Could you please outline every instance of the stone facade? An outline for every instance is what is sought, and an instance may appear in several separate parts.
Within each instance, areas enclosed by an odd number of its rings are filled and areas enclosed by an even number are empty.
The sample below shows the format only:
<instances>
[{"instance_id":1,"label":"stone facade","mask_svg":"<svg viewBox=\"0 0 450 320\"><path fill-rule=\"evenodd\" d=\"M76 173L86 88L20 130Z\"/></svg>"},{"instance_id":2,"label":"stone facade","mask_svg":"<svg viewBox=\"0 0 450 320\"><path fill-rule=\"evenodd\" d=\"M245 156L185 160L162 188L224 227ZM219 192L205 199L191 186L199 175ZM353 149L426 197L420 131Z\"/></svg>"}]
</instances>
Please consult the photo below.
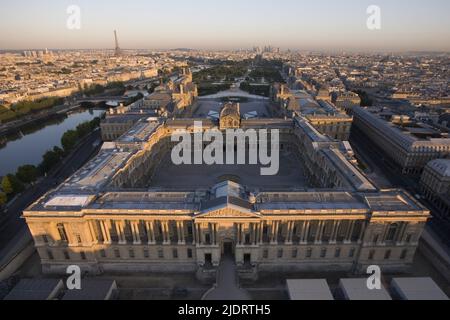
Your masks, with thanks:
<instances>
[{"instance_id":1,"label":"stone facade","mask_svg":"<svg viewBox=\"0 0 450 320\"><path fill-rule=\"evenodd\" d=\"M300 270L307 271L363 271L366 266L376 264L390 270L403 270L411 264L424 226L429 216L428 211L402 190L378 190L356 166L352 151L348 144L330 138L317 131L306 118L240 120L238 105L225 105L219 121L196 119L161 120L157 122L140 123L117 141L112 149L103 149L99 155L63 184L40 199L24 211L24 216L33 236L45 273L64 273L66 266L76 264L93 273L112 271L131 272L147 271L158 272L196 272L200 278L211 277L224 254L233 255L242 273L256 274L260 271ZM188 190L148 189L148 184L173 146L170 136L179 129L194 134L194 121L203 121L203 130L214 129L225 131L229 129L230 119L232 128L250 129L278 129L280 133L280 150L288 151L304 170L308 184L300 191L287 187L282 190L263 190L229 181L222 182L208 188L199 188L194 185Z\"/></svg>"},{"instance_id":2,"label":"stone facade","mask_svg":"<svg viewBox=\"0 0 450 320\"><path fill-rule=\"evenodd\" d=\"M402 270L412 262L421 233L428 215L424 209L410 213L413 207L400 209L402 201L407 201L416 206L411 198L399 191L390 191L363 197L368 203L390 198L400 208L395 212L381 212L356 200L362 195L347 195L329 192L309 194L305 193L259 194L255 205L250 205L244 198L212 199L213 206L209 206L207 201L198 206L194 205L189 209L181 202L168 210L150 209L156 203L149 200L159 199L171 201L194 195L163 193L133 194L133 198L147 204L149 208L106 209L94 209L88 208L75 212L42 212L24 213L46 272L63 272L68 265L78 264L88 271L96 273L103 271L194 271L198 268L212 268L219 265L223 253L233 253L239 266L252 266L260 270L348 271L361 270L371 264L381 265L384 270ZM126 204L126 194L108 194L99 198L97 202ZM316 208L306 203L299 205L298 201L311 201L329 198L328 209ZM343 203L335 202L339 197L348 202L348 209L341 209ZM290 200L281 202L273 199L278 197ZM282 209L289 205L296 209Z\"/></svg>"},{"instance_id":3,"label":"stone facade","mask_svg":"<svg viewBox=\"0 0 450 320\"><path fill-rule=\"evenodd\" d=\"M310 115L306 116L310 123L319 131L324 134L337 140L344 141L348 141L350 136L353 119L345 115L338 114L336 115Z\"/></svg>"},{"instance_id":4,"label":"stone facade","mask_svg":"<svg viewBox=\"0 0 450 320\"><path fill-rule=\"evenodd\" d=\"M438 159L430 162L426 167L421 177L421 189L426 198L434 204L440 211L441 216L446 219L450 218L450 159Z\"/></svg>"},{"instance_id":5,"label":"stone facade","mask_svg":"<svg viewBox=\"0 0 450 320\"><path fill-rule=\"evenodd\" d=\"M421 174L428 162L435 159L444 158L450 154L450 138L442 138L420 139L407 132L403 131L392 124L380 118L366 109L359 107L353 107L352 112L354 116L354 121L355 127L368 137L372 143L380 149L399 167L403 174L416 176Z\"/></svg>"},{"instance_id":6,"label":"stone facade","mask_svg":"<svg viewBox=\"0 0 450 320\"><path fill-rule=\"evenodd\" d=\"M239 129L241 126L241 119L240 108L239 103L227 103L223 108L220 114L220 128L221 130L232 129Z\"/></svg>"}]
</instances>

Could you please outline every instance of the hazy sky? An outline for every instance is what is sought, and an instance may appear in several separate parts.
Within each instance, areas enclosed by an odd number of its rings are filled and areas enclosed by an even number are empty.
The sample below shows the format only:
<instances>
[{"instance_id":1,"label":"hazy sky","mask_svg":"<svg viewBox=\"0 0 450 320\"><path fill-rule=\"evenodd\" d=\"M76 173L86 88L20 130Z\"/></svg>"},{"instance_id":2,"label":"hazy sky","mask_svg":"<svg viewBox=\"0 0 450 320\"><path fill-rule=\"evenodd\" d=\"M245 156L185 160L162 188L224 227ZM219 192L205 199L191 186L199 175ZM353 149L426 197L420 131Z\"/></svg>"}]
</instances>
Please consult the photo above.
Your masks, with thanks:
<instances>
[{"instance_id":1,"label":"hazy sky","mask_svg":"<svg viewBox=\"0 0 450 320\"><path fill-rule=\"evenodd\" d=\"M441 50L450 51L450 0L257 0L68 0L0 0L0 49L49 48L114 48L113 30L118 29L120 43L122 48L160 49L182 47L219 49L242 48L269 44L283 48L311 50L367 50L386 51L421 50ZM369 31L366 26L367 16L366 9L371 4L381 6L382 28L378 31ZM67 7L74 4L81 8L81 30L67 30L66 23L68 18Z\"/></svg>"}]
</instances>

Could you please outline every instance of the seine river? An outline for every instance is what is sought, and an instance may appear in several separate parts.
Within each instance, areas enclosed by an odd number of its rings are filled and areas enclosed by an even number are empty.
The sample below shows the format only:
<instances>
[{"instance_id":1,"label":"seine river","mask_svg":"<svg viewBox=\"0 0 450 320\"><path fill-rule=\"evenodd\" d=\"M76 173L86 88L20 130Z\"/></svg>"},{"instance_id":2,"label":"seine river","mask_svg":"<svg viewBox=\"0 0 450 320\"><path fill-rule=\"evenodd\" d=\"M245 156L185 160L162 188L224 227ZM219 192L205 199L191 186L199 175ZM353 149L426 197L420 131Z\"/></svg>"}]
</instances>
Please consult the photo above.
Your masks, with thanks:
<instances>
[{"instance_id":1,"label":"seine river","mask_svg":"<svg viewBox=\"0 0 450 320\"><path fill-rule=\"evenodd\" d=\"M41 163L44 154L55 146L61 147L61 138L64 133L69 130L74 129L81 123L91 120L102 115L105 112L102 110L79 110L66 116L62 116L57 119L52 119L23 130L20 134L8 137L8 143L0 147L0 177L10 173L15 173L18 167L27 164L37 165Z\"/></svg>"}]
</instances>

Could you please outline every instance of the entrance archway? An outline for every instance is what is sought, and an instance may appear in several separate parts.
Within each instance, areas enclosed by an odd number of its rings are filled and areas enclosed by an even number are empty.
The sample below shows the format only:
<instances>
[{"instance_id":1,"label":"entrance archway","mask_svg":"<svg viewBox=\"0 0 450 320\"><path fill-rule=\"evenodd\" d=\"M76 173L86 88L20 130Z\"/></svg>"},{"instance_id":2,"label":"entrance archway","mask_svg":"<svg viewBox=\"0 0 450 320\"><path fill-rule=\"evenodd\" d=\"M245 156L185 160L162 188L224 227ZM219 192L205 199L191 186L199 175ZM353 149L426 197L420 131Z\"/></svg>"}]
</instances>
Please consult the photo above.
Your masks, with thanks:
<instances>
[{"instance_id":1,"label":"entrance archway","mask_svg":"<svg viewBox=\"0 0 450 320\"><path fill-rule=\"evenodd\" d=\"M230 239L224 239L222 243L222 255L225 256L234 256L235 252L234 241Z\"/></svg>"}]
</instances>

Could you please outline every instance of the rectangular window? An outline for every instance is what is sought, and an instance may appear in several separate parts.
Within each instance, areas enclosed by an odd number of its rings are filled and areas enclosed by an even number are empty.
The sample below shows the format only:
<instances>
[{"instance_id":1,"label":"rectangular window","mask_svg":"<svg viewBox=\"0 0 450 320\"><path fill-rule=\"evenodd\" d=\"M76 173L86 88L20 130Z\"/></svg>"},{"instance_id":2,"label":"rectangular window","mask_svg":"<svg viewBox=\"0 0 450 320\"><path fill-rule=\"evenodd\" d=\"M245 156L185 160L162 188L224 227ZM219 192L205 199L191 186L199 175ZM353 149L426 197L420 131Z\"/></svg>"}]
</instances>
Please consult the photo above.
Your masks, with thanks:
<instances>
[{"instance_id":1,"label":"rectangular window","mask_svg":"<svg viewBox=\"0 0 450 320\"><path fill-rule=\"evenodd\" d=\"M313 251L310 247L308 250L307 248L306 254L306 258L311 258L312 256Z\"/></svg>"},{"instance_id":2,"label":"rectangular window","mask_svg":"<svg viewBox=\"0 0 450 320\"><path fill-rule=\"evenodd\" d=\"M164 253L163 249L158 249L158 257L160 258L164 258Z\"/></svg>"},{"instance_id":3,"label":"rectangular window","mask_svg":"<svg viewBox=\"0 0 450 320\"><path fill-rule=\"evenodd\" d=\"M341 255L341 249L339 248L337 248L335 252L335 258L339 258Z\"/></svg>"},{"instance_id":4,"label":"rectangular window","mask_svg":"<svg viewBox=\"0 0 450 320\"><path fill-rule=\"evenodd\" d=\"M283 258L283 249L279 249L278 252L277 256L279 257L277 258Z\"/></svg>"},{"instance_id":5,"label":"rectangular window","mask_svg":"<svg viewBox=\"0 0 450 320\"><path fill-rule=\"evenodd\" d=\"M42 238L42 239L44 243L48 243L48 239L47 235L43 235Z\"/></svg>"},{"instance_id":6,"label":"rectangular window","mask_svg":"<svg viewBox=\"0 0 450 320\"><path fill-rule=\"evenodd\" d=\"M268 259L269 257L269 253L268 249L264 249L263 253L263 257L264 259Z\"/></svg>"},{"instance_id":7,"label":"rectangular window","mask_svg":"<svg viewBox=\"0 0 450 320\"><path fill-rule=\"evenodd\" d=\"M101 251L100 249L100 255L102 258L106 258L107 257L106 252L103 248Z\"/></svg>"},{"instance_id":8,"label":"rectangular window","mask_svg":"<svg viewBox=\"0 0 450 320\"><path fill-rule=\"evenodd\" d=\"M82 240L80 235L78 234L76 234L77 243L80 244L82 243Z\"/></svg>"},{"instance_id":9,"label":"rectangular window","mask_svg":"<svg viewBox=\"0 0 450 320\"><path fill-rule=\"evenodd\" d=\"M193 257L193 253L192 249L187 249L187 257L190 259L194 258Z\"/></svg>"},{"instance_id":10,"label":"rectangular window","mask_svg":"<svg viewBox=\"0 0 450 320\"><path fill-rule=\"evenodd\" d=\"M120 250L119 249L115 249L114 252L116 258L120 258L121 257L120 252Z\"/></svg>"},{"instance_id":11,"label":"rectangular window","mask_svg":"<svg viewBox=\"0 0 450 320\"><path fill-rule=\"evenodd\" d=\"M349 252L349 258L353 258L355 255L355 250L353 247Z\"/></svg>"},{"instance_id":12,"label":"rectangular window","mask_svg":"<svg viewBox=\"0 0 450 320\"><path fill-rule=\"evenodd\" d=\"M173 249L173 258L177 259L178 257L178 250L177 249Z\"/></svg>"},{"instance_id":13,"label":"rectangular window","mask_svg":"<svg viewBox=\"0 0 450 320\"><path fill-rule=\"evenodd\" d=\"M325 258L327 253L327 249L325 248L324 247L321 251L321 258Z\"/></svg>"},{"instance_id":14,"label":"rectangular window","mask_svg":"<svg viewBox=\"0 0 450 320\"><path fill-rule=\"evenodd\" d=\"M129 252L129 257L131 258L135 258L135 253L133 249L130 249Z\"/></svg>"},{"instance_id":15,"label":"rectangular window","mask_svg":"<svg viewBox=\"0 0 450 320\"><path fill-rule=\"evenodd\" d=\"M68 251L65 250L63 253L66 260L70 260L70 257Z\"/></svg>"},{"instance_id":16,"label":"rectangular window","mask_svg":"<svg viewBox=\"0 0 450 320\"><path fill-rule=\"evenodd\" d=\"M144 249L143 253L144 251L144 258L149 258L150 257L149 252L149 250L148 249Z\"/></svg>"},{"instance_id":17,"label":"rectangular window","mask_svg":"<svg viewBox=\"0 0 450 320\"><path fill-rule=\"evenodd\" d=\"M292 252L292 258L297 258L298 254L298 250L297 249L293 249Z\"/></svg>"},{"instance_id":18,"label":"rectangular window","mask_svg":"<svg viewBox=\"0 0 450 320\"><path fill-rule=\"evenodd\" d=\"M47 253L49 261L50 260L54 260L54 256L51 250L48 250Z\"/></svg>"},{"instance_id":19,"label":"rectangular window","mask_svg":"<svg viewBox=\"0 0 450 320\"><path fill-rule=\"evenodd\" d=\"M80 254L80 256L82 260L86 260L86 256L85 252L81 251Z\"/></svg>"},{"instance_id":20,"label":"rectangular window","mask_svg":"<svg viewBox=\"0 0 450 320\"><path fill-rule=\"evenodd\" d=\"M368 260L373 260L375 255L375 250L371 250L369 253Z\"/></svg>"}]
</instances>

